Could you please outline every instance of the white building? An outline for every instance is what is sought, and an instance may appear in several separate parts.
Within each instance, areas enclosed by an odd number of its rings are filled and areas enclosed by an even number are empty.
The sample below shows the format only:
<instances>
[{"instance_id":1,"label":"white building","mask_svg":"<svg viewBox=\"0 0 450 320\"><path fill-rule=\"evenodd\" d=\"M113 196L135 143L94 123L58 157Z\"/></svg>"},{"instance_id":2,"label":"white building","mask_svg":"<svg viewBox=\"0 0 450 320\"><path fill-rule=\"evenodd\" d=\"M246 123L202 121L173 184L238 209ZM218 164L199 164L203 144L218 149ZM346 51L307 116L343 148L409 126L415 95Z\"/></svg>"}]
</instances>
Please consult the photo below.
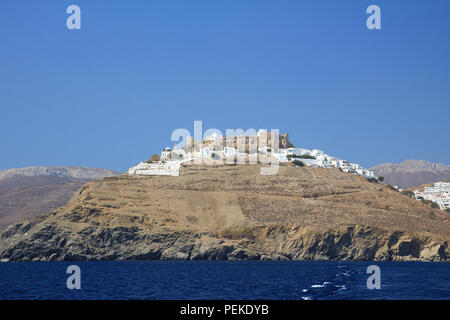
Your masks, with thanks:
<instances>
[{"instance_id":1,"label":"white building","mask_svg":"<svg viewBox=\"0 0 450 320\"><path fill-rule=\"evenodd\" d=\"M168 147L166 147L161 153L161 160L165 161L171 158L171 154L172 150Z\"/></svg>"},{"instance_id":2,"label":"white building","mask_svg":"<svg viewBox=\"0 0 450 320\"><path fill-rule=\"evenodd\" d=\"M359 169L360 165L359 164L351 163L350 164L351 168L354 170L355 170Z\"/></svg>"},{"instance_id":3,"label":"white building","mask_svg":"<svg viewBox=\"0 0 450 320\"><path fill-rule=\"evenodd\" d=\"M282 149L277 152L272 152L272 154L271 154L274 158L278 159L279 162L289 162L288 158L287 157L287 152L283 149Z\"/></svg>"},{"instance_id":4,"label":"white building","mask_svg":"<svg viewBox=\"0 0 450 320\"><path fill-rule=\"evenodd\" d=\"M322 162L316 159L298 159L302 162L307 166L321 167L322 166Z\"/></svg>"},{"instance_id":5,"label":"white building","mask_svg":"<svg viewBox=\"0 0 450 320\"><path fill-rule=\"evenodd\" d=\"M414 191L415 197L418 201L422 199L431 201L437 204L441 210L444 210L450 208L450 183L442 182L437 182L433 186L429 187L425 187L423 192L416 190Z\"/></svg>"},{"instance_id":6,"label":"white building","mask_svg":"<svg viewBox=\"0 0 450 320\"><path fill-rule=\"evenodd\" d=\"M320 155L322 155L325 153L322 150L314 149L310 152L310 155L316 157Z\"/></svg>"},{"instance_id":7,"label":"white building","mask_svg":"<svg viewBox=\"0 0 450 320\"><path fill-rule=\"evenodd\" d=\"M265 146L263 147L258 147L258 153L264 154L268 154L272 152L272 148L270 147Z\"/></svg>"},{"instance_id":8,"label":"white building","mask_svg":"<svg viewBox=\"0 0 450 320\"><path fill-rule=\"evenodd\" d=\"M156 175L178 175L181 167L181 163L198 159L207 163L219 164L223 160L234 158L245 163L245 161L257 156L254 151L246 152L242 150L240 151L234 147L228 146L222 147L222 144L215 144L211 149L213 139L222 142L223 137L220 134L214 133L204 139L208 142L206 147L194 146L193 139L190 143L196 150L185 150L181 149L173 150L167 146L161 153L161 162L155 164L141 163L134 167L129 169L129 174ZM269 154L280 162L291 162L297 159L303 162L306 166L310 166L326 168L334 167L339 168L346 172L363 176L369 178L375 177L374 173L357 164L331 156L318 149L309 150L295 147L283 149L274 149L269 146L263 146L256 149L260 156ZM429 194L437 191L450 193L450 184L440 183L426 190ZM253 145L252 142L256 145L257 139L255 135L249 138L249 144ZM258 131L257 136L261 137L267 134L266 130L262 129ZM309 159L303 156L315 157L313 159Z\"/></svg>"},{"instance_id":9,"label":"white building","mask_svg":"<svg viewBox=\"0 0 450 320\"><path fill-rule=\"evenodd\" d=\"M152 163L148 163L142 162L135 166L129 169L128 174L133 175L162 175L175 176L179 176L180 174L181 165L179 161L167 161L169 162Z\"/></svg>"},{"instance_id":10,"label":"white building","mask_svg":"<svg viewBox=\"0 0 450 320\"><path fill-rule=\"evenodd\" d=\"M374 172L368 170L364 170L364 176L371 178L375 178L375 176Z\"/></svg>"}]
</instances>

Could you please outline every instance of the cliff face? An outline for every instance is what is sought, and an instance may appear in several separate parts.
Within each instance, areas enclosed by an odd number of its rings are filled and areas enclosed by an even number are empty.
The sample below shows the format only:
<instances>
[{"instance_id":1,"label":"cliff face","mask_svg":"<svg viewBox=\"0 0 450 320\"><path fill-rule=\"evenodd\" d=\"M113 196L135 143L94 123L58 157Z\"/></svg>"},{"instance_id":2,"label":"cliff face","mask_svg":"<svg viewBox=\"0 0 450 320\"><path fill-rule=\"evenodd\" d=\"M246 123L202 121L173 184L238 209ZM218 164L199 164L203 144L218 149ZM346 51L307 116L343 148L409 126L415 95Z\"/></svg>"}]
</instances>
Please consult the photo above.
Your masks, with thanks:
<instances>
[{"instance_id":1,"label":"cliff face","mask_svg":"<svg viewBox=\"0 0 450 320\"><path fill-rule=\"evenodd\" d=\"M410 260L449 261L450 220L449 215L380 185L335 169L281 167L278 175L261 177L258 165L231 165L227 166L187 166L180 177L153 177L119 176L90 182L83 186L66 206L38 218L11 226L0 235L0 260L7 261L111 260L174 259L311 259L352 260Z\"/></svg>"}]
</instances>

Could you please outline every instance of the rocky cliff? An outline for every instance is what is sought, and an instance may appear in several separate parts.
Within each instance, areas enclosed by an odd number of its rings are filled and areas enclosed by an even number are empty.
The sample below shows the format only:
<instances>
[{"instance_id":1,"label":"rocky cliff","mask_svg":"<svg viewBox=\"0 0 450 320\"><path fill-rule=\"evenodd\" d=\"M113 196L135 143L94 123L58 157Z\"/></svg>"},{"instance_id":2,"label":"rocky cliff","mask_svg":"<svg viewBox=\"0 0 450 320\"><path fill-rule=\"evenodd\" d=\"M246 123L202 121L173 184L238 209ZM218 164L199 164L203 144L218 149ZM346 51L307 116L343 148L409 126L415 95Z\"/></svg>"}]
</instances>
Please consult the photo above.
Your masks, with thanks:
<instances>
[{"instance_id":1,"label":"rocky cliff","mask_svg":"<svg viewBox=\"0 0 450 320\"><path fill-rule=\"evenodd\" d=\"M307 168L281 166L278 175L261 177L259 165L197 166L191 165L183 168L181 177L158 176L142 177L125 175L89 182L81 188L67 205L46 215L10 226L0 236L0 260L5 261L117 260L180 259L299 259L342 260L449 261L450 219L449 215L410 198L387 187L335 169Z\"/></svg>"}]
</instances>

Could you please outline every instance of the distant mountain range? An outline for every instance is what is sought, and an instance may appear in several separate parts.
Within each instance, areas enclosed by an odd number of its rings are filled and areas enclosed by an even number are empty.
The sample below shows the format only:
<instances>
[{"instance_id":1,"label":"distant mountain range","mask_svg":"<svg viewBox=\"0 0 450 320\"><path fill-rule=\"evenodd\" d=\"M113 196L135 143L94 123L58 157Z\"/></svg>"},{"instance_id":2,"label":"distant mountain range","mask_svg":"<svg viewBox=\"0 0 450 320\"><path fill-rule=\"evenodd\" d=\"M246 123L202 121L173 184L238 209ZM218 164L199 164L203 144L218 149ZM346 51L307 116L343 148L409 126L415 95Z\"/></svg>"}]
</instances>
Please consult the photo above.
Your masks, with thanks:
<instances>
[{"instance_id":1,"label":"distant mountain range","mask_svg":"<svg viewBox=\"0 0 450 320\"><path fill-rule=\"evenodd\" d=\"M89 181L106 177L115 176L120 173L111 170L80 167L29 167L25 168L0 170L0 230L11 224L27 218L32 218L50 211L66 204L75 192L84 184Z\"/></svg>"},{"instance_id":2,"label":"distant mountain range","mask_svg":"<svg viewBox=\"0 0 450 320\"><path fill-rule=\"evenodd\" d=\"M384 177L384 181L385 183L399 186L403 188L409 188L440 181L450 180L450 166L448 165L420 160L406 160L399 164L385 163L370 168L376 175Z\"/></svg>"},{"instance_id":3,"label":"distant mountain range","mask_svg":"<svg viewBox=\"0 0 450 320\"><path fill-rule=\"evenodd\" d=\"M32 166L32 167L19 168L15 169L0 170L0 181L7 178L18 177L28 177L47 176L64 178L81 179L86 179L90 180L103 178L105 177L118 175L119 173L111 170L98 168L78 167L73 167L69 166L59 167Z\"/></svg>"}]
</instances>

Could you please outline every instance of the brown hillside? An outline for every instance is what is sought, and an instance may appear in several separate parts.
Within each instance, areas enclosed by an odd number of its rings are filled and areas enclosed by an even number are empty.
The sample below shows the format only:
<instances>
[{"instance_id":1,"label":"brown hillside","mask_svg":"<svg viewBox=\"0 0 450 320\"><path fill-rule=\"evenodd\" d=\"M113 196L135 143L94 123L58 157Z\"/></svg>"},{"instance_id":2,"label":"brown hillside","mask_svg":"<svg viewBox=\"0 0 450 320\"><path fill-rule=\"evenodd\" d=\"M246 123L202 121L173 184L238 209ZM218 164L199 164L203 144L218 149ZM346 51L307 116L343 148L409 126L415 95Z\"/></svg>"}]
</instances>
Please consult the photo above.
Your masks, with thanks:
<instances>
[{"instance_id":1,"label":"brown hillside","mask_svg":"<svg viewBox=\"0 0 450 320\"><path fill-rule=\"evenodd\" d=\"M199 166L191 165L184 168L180 177L157 176L148 177L123 175L87 183L66 206L30 222L13 226L0 236L0 258L11 260L155 259L237 259L244 258L396 260L426 260L447 261L450 229L450 216L377 183L370 182L364 178L342 172L336 169L306 168L281 166L278 175L262 177L259 165Z\"/></svg>"}]
</instances>

